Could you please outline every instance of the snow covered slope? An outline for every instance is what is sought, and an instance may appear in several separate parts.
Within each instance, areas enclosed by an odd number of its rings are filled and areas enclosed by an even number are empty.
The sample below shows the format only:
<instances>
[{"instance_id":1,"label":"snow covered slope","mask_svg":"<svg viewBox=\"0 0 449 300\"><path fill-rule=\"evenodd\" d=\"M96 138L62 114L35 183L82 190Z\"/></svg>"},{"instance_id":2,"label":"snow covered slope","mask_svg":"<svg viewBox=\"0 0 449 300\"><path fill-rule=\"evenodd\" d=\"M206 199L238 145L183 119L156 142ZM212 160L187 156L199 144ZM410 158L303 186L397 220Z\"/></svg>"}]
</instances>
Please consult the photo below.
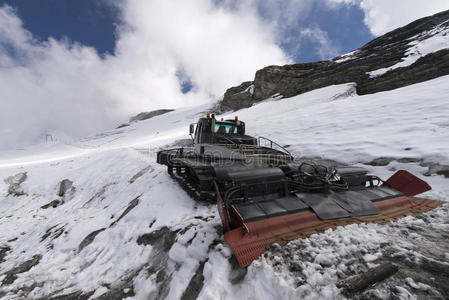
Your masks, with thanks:
<instances>
[{"instance_id":1,"label":"snow covered slope","mask_svg":"<svg viewBox=\"0 0 449 300\"><path fill-rule=\"evenodd\" d=\"M40 298L75 299L236 299L253 299L346 298L336 284L341 280L386 261L394 261L400 268L399 273L357 297L384 299L392 296L405 299L430 297L444 299L449 297L449 166L449 75L430 81L392 91L363 96L356 96L353 84L332 86L283 100L268 100L236 113L246 122L248 135L264 135L284 145L297 156L322 157L346 163L357 164L384 178L388 177L398 169L407 169L430 183L433 189L423 196L446 202L443 206L417 218L409 217L387 225L350 225L292 242L283 248L272 246L268 252L246 270L239 269L222 237L219 218L214 205L196 203L168 176L164 167L155 163L155 152L159 148L182 144L182 139L187 139L188 126L206 111L208 107L199 107L176 111L69 144L39 145L29 149L0 153L0 295L4 299ZM2 180L25 171L27 178L14 189L19 196L9 195L12 179ZM58 183L67 178L72 184L62 196L58 196Z\"/></svg>"},{"instance_id":2,"label":"snow covered slope","mask_svg":"<svg viewBox=\"0 0 449 300\"><path fill-rule=\"evenodd\" d=\"M428 31L425 31L409 39L412 41L408 44L410 46L406 52L406 56L399 62L387 68L383 68L369 72L370 77L376 77L384 74L389 71L394 70L398 68L405 67L409 66L413 64L419 59L431 53L434 53L441 50L449 48L449 29L447 25L449 21L445 21L445 22ZM343 59L350 59L351 55L352 54L348 54L342 59L340 59L340 63Z\"/></svg>"}]
</instances>

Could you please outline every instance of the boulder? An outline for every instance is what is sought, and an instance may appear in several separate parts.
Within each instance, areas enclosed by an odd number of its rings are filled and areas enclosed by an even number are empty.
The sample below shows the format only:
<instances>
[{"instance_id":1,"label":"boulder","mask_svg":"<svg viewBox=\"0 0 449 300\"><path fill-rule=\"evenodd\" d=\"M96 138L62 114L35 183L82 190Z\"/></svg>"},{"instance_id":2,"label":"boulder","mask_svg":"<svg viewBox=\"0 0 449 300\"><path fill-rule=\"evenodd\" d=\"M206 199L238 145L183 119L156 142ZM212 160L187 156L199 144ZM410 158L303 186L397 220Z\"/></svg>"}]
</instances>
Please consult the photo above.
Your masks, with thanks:
<instances>
[{"instance_id":1,"label":"boulder","mask_svg":"<svg viewBox=\"0 0 449 300\"><path fill-rule=\"evenodd\" d=\"M20 186L27 178L27 172L22 172L17 174L16 174L5 179L4 181L8 186L9 184L8 191L8 195L19 196L25 195L26 194L20 187Z\"/></svg>"},{"instance_id":2,"label":"boulder","mask_svg":"<svg viewBox=\"0 0 449 300\"><path fill-rule=\"evenodd\" d=\"M57 190L57 195L60 197L62 197L66 195L67 191L68 191L72 188L73 182L67 179L64 179L58 183Z\"/></svg>"}]
</instances>

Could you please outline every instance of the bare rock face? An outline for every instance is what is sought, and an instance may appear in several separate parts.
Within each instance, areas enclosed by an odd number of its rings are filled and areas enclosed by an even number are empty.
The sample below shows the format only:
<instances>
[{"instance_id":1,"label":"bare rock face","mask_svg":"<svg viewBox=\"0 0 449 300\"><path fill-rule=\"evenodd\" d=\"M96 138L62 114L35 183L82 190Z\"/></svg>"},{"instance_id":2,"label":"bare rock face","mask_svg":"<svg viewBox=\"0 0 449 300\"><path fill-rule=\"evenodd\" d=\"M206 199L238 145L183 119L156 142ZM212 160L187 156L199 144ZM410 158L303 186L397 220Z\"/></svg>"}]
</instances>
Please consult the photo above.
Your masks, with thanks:
<instances>
[{"instance_id":1,"label":"bare rock face","mask_svg":"<svg viewBox=\"0 0 449 300\"><path fill-rule=\"evenodd\" d=\"M22 172L9 177L4 180L4 181L8 186L9 184L8 191L8 195L19 196L25 195L26 193L22 190L20 186L27 178L27 174L26 172Z\"/></svg>"},{"instance_id":2,"label":"bare rock face","mask_svg":"<svg viewBox=\"0 0 449 300\"><path fill-rule=\"evenodd\" d=\"M424 33L437 27L442 28L449 28L449 10L416 21L406 26L397 29L375 39L349 55L335 58L327 61L279 66L268 66L256 72L254 81L244 82L239 86L228 89L225 94L220 106L222 111L236 110L247 107L278 94L284 97L292 97L319 88L332 85L353 82L357 83L357 94L361 95L374 93L393 89L428 80L449 74L449 49L445 49L426 55L411 65L393 70L372 78L367 73L376 70L393 66L401 61L406 55L407 50L411 47L409 43L415 39L417 35L422 34L419 38L423 40L433 35ZM247 88L252 86L251 91Z\"/></svg>"},{"instance_id":3,"label":"bare rock face","mask_svg":"<svg viewBox=\"0 0 449 300\"><path fill-rule=\"evenodd\" d=\"M254 102L251 100L253 95L252 94L250 88L254 82L247 81L236 87L233 87L227 90L223 98L226 99L226 102L224 101L221 103L220 110L225 111L232 110L236 107L240 106L247 107L251 106Z\"/></svg>"},{"instance_id":4,"label":"bare rock face","mask_svg":"<svg viewBox=\"0 0 449 300\"><path fill-rule=\"evenodd\" d=\"M149 112L144 112L140 113L137 115L130 118L129 122L140 121L152 118L175 110L171 109L160 109L158 110L157 110ZM122 127L124 126L122 125L121 125Z\"/></svg>"}]
</instances>

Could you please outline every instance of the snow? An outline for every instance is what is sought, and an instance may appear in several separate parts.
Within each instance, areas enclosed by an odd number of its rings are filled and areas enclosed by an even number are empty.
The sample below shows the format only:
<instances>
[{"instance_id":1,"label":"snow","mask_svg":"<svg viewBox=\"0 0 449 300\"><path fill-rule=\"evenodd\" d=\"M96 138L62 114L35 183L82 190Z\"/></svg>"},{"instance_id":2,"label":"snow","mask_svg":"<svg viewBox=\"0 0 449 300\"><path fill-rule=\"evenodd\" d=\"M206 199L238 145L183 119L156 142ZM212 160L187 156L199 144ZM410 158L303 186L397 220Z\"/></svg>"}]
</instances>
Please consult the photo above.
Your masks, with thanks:
<instances>
[{"instance_id":1,"label":"snow","mask_svg":"<svg viewBox=\"0 0 449 300\"><path fill-rule=\"evenodd\" d=\"M438 277L433 281L408 268L410 264L425 271L427 265L448 268L449 246L443 235L449 234L449 179L441 175L423 176L428 170L426 163L449 165L449 106L446 101L449 90L449 75L430 81L387 92L361 96L354 94L354 84L332 86L283 100L269 100L240 111L236 114L246 122L248 135L264 135L287 147L296 156L323 157L368 168L371 173L387 178L398 169L406 169L428 182L434 188L422 196L445 201L444 205L418 218L408 217L388 225L363 224L340 227L305 239L293 241L284 247L273 245L266 254L243 271L232 265L230 248L224 243L215 206L194 202L166 173L166 168L155 163L155 153L159 148L171 147L175 141L188 138L188 126L207 111L207 105L179 110L67 144L62 142L37 145L26 149L0 152L0 246L11 247L0 266L0 275L14 269L37 254L43 255L38 264L19 274L14 282L0 287L0 297L5 299L38 298L81 292L92 293L91 298L120 293L127 299L181 298L188 289L191 294L198 288L198 299L299 299L341 299L345 297L337 286L337 282L388 260L400 264L400 272L390 281L381 283L365 295L395 295L406 298L435 297L445 298L437 288L444 286ZM22 172L27 172L27 179L19 186L27 195L16 197L7 195L9 185L2 180ZM73 181L74 192L62 197L57 197L57 185L63 178ZM385 166L373 166L368 163L379 157L391 157L391 161ZM53 200L65 201L62 205L45 209L40 208ZM139 237L154 233L158 238L139 243ZM97 231L97 235L87 244L86 237ZM191 278L201 278L199 287ZM402 158L415 158L410 163Z\"/></svg>"},{"instance_id":2,"label":"snow","mask_svg":"<svg viewBox=\"0 0 449 300\"><path fill-rule=\"evenodd\" d=\"M429 31L420 34L410 39L413 39L413 41L409 43L410 46L405 53L406 55L401 61L392 66L375 70L368 73L371 78L377 77L383 75L389 71L394 70L398 68L405 67L409 66L413 64L420 58L432 53L436 52L440 50L449 48L449 27L444 27L438 26L433 29Z\"/></svg>"},{"instance_id":3,"label":"snow","mask_svg":"<svg viewBox=\"0 0 449 300\"><path fill-rule=\"evenodd\" d=\"M254 93L254 88L255 88L254 84L251 84L250 86L240 93L248 93L252 96Z\"/></svg>"},{"instance_id":4,"label":"snow","mask_svg":"<svg viewBox=\"0 0 449 300\"><path fill-rule=\"evenodd\" d=\"M356 58L356 53L357 55L359 51L358 50L354 50L354 51L349 52L340 56L338 59L334 60L335 63L340 63L348 61L353 59Z\"/></svg>"}]
</instances>

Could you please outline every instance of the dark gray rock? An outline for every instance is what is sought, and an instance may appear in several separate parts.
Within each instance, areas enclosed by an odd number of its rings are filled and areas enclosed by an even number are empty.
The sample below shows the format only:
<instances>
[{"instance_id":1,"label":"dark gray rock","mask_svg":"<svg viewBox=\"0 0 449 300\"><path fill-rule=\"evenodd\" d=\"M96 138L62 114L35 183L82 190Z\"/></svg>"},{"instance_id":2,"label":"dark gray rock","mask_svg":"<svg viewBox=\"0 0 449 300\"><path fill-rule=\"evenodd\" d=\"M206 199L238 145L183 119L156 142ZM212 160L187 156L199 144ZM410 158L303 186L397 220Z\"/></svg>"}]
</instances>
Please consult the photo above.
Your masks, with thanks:
<instances>
[{"instance_id":1,"label":"dark gray rock","mask_svg":"<svg viewBox=\"0 0 449 300\"><path fill-rule=\"evenodd\" d=\"M441 175L447 178L449 178L449 166L445 165L442 165L437 163L433 163L421 162L420 165L428 168L428 171L423 175L427 176L431 176L432 174Z\"/></svg>"},{"instance_id":2,"label":"dark gray rock","mask_svg":"<svg viewBox=\"0 0 449 300\"><path fill-rule=\"evenodd\" d=\"M159 244L160 248L166 251L170 250L176 239L177 231L173 231L166 227L162 227L162 228L146 234L144 234L138 237L137 241L136 241L138 245L152 245Z\"/></svg>"},{"instance_id":3,"label":"dark gray rock","mask_svg":"<svg viewBox=\"0 0 449 300\"><path fill-rule=\"evenodd\" d=\"M181 298L181 300L196 300L201 291L203 287L204 283L204 274L203 276L204 266L206 261L201 261L194 275L191 279Z\"/></svg>"},{"instance_id":4,"label":"dark gray rock","mask_svg":"<svg viewBox=\"0 0 449 300\"><path fill-rule=\"evenodd\" d=\"M253 104L277 94L287 97L295 96L315 89L337 84L353 82L357 84L357 94L361 95L374 93L398 88L428 80L449 74L449 49L441 50L423 57L410 66L396 69L374 78L370 78L368 72L392 66L401 61L410 45L410 39L439 25L449 27L449 10L416 21L406 26L397 29L375 39L354 52L352 56L345 61L341 57L326 61L280 66L269 66L256 72L253 82L245 82L238 86L227 90L221 103L221 110L226 111L239 109L252 106ZM254 84L253 94L246 90ZM421 40L431 36L422 36Z\"/></svg>"},{"instance_id":5,"label":"dark gray rock","mask_svg":"<svg viewBox=\"0 0 449 300\"><path fill-rule=\"evenodd\" d=\"M84 203L82 207L85 208L87 208L91 202L95 201L94 200L98 201L102 201L105 197L104 193L105 194L108 188L109 187L116 184L117 183L111 182L113 183L109 183L104 186L93 196L85 203Z\"/></svg>"},{"instance_id":6,"label":"dark gray rock","mask_svg":"<svg viewBox=\"0 0 449 300\"><path fill-rule=\"evenodd\" d=\"M102 228L100 229L95 231L86 236L79 245L78 250L78 252L80 252L87 246L91 243L92 243L96 236L100 233L106 229L107 228Z\"/></svg>"},{"instance_id":7,"label":"dark gray rock","mask_svg":"<svg viewBox=\"0 0 449 300\"><path fill-rule=\"evenodd\" d=\"M247 81L236 87L233 87L227 90L224 96L225 101L222 102L220 108L221 111L226 111L233 110L237 107L243 106L244 107L249 107L255 102L251 101L253 95L250 88L253 83L252 81Z\"/></svg>"},{"instance_id":8,"label":"dark gray rock","mask_svg":"<svg viewBox=\"0 0 449 300\"><path fill-rule=\"evenodd\" d=\"M49 203L42 206L41 205L41 209L47 209L51 207L55 208L61 204L62 204L62 201L58 200L54 200L50 202Z\"/></svg>"},{"instance_id":9,"label":"dark gray rock","mask_svg":"<svg viewBox=\"0 0 449 300\"><path fill-rule=\"evenodd\" d=\"M5 179L4 181L8 186L9 184L8 191L8 195L19 196L26 195L26 194L20 187L20 186L27 178L27 172L22 172L17 174L16 174Z\"/></svg>"},{"instance_id":10,"label":"dark gray rock","mask_svg":"<svg viewBox=\"0 0 449 300\"><path fill-rule=\"evenodd\" d=\"M61 197L65 196L67 191L68 191L72 188L73 184L73 182L67 179L64 179L58 184L57 189L57 195Z\"/></svg>"},{"instance_id":11,"label":"dark gray rock","mask_svg":"<svg viewBox=\"0 0 449 300\"><path fill-rule=\"evenodd\" d=\"M60 236L61 236L65 229L65 225L61 226L55 225L46 230L46 231L41 237L41 242L45 241L48 237L50 237L52 241Z\"/></svg>"},{"instance_id":12,"label":"dark gray rock","mask_svg":"<svg viewBox=\"0 0 449 300\"><path fill-rule=\"evenodd\" d=\"M129 203L127 208L125 210L120 216L119 218L112 223L111 223L109 227L111 227L115 225L117 223L125 216L134 208L139 204L139 200L141 195L139 195L139 196L135 198Z\"/></svg>"},{"instance_id":13,"label":"dark gray rock","mask_svg":"<svg viewBox=\"0 0 449 300\"><path fill-rule=\"evenodd\" d=\"M4 258L5 258L7 254L11 249L9 246L0 246L0 264L4 262Z\"/></svg>"},{"instance_id":14,"label":"dark gray rock","mask_svg":"<svg viewBox=\"0 0 449 300\"><path fill-rule=\"evenodd\" d=\"M17 274L23 273L28 271L33 267L37 265L42 257L41 255L34 255L31 259L24 262L17 267L7 272L6 273L6 277L2 280L2 285L8 285L14 282L17 278Z\"/></svg>"},{"instance_id":15,"label":"dark gray rock","mask_svg":"<svg viewBox=\"0 0 449 300\"><path fill-rule=\"evenodd\" d=\"M123 128L131 125L129 124L125 123L127 124L122 124L115 128L118 129Z\"/></svg>"},{"instance_id":16,"label":"dark gray rock","mask_svg":"<svg viewBox=\"0 0 449 300\"><path fill-rule=\"evenodd\" d=\"M94 293L93 291L86 293L80 292L82 291L76 291L78 292L74 292L67 294L59 295L50 297L46 297L37 299L38 300L86 300L90 298Z\"/></svg>"},{"instance_id":17,"label":"dark gray rock","mask_svg":"<svg viewBox=\"0 0 449 300\"><path fill-rule=\"evenodd\" d=\"M169 292L171 277L172 275L167 268L168 256L169 251L175 242L179 230L173 231L167 227L163 227L158 230L139 236L137 240L137 245L152 245L153 248L151 256L152 258L148 264L144 268L148 276L156 275L157 288L146 298L151 299L165 299Z\"/></svg>"},{"instance_id":18,"label":"dark gray rock","mask_svg":"<svg viewBox=\"0 0 449 300\"><path fill-rule=\"evenodd\" d=\"M148 166L141 170L137 173L128 181L130 184L134 183L137 179L144 175L145 173L150 172L150 173L153 172L153 169L150 164L149 166Z\"/></svg>"},{"instance_id":19,"label":"dark gray rock","mask_svg":"<svg viewBox=\"0 0 449 300\"><path fill-rule=\"evenodd\" d=\"M165 114L169 112L174 111L173 109L161 109L157 110L149 112L144 112L140 113L137 115L130 118L129 122L141 121L144 120L152 118L160 115Z\"/></svg>"},{"instance_id":20,"label":"dark gray rock","mask_svg":"<svg viewBox=\"0 0 449 300\"><path fill-rule=\"evenodd\" d=\"M390 163L396 159L393 157L380 157L375 159L370 162L366 163L367 165L376 166L386 166Z\"/></svg>"},{"instance_id":21,"label":"dark gray rock","mask_svg":"<svg viewBox=\"0 0 449 300\"><path fill-rule=\"evenodd\" d=\"M233 285L241 283L243 281L247 274L247 268L241 268L237 260L233 254L228 260L231 267L231 270L229 274L229 280Z\"/></svg>"}]
</instances>

